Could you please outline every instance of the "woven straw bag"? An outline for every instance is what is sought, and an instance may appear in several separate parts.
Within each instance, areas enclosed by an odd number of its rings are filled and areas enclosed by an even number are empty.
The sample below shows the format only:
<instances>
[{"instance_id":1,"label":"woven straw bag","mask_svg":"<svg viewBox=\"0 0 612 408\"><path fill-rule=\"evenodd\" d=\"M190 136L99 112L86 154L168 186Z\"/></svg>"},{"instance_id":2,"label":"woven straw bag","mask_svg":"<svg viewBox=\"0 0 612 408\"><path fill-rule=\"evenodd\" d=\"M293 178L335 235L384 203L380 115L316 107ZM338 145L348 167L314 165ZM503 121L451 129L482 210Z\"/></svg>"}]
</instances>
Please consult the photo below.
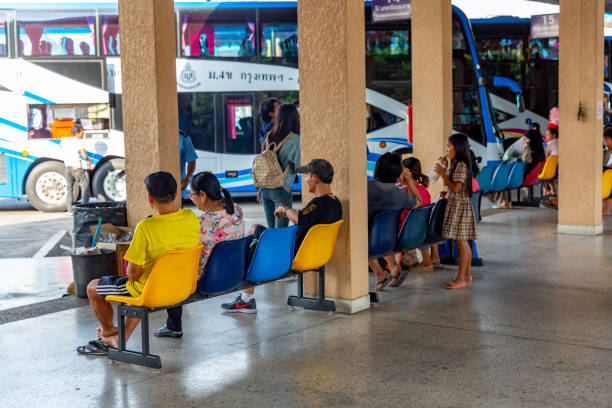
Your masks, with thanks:
<instances>
[{"instance_id":1,"label":"woven straw bag","mask_svg":"<svg viewBox=\"0 0 612 408\"><path fill-rule=\"evenodd\" d=\"M275 189L283 186L284 184L285 177L289 167L283 171L279 162L277 153L281 146L291 137L291 133L277 145L276 143L267 144L267 136L266 139L266 150L265 150L254 158L252 169L253 184L259 189Z\"/></svg>"}]
</instances>

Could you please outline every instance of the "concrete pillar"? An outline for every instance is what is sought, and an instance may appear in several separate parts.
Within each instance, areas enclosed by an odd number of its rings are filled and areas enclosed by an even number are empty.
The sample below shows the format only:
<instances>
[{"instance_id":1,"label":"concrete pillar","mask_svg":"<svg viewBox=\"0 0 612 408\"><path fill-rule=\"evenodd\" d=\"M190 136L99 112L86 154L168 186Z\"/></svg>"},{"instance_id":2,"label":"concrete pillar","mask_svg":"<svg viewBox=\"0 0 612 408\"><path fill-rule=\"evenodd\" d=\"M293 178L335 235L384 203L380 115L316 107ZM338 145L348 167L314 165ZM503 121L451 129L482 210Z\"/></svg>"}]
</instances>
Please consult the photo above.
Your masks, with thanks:
<instances>
[{"instance_id":1,"label":"concrete pillar","mask_svg":"<svg viewBox=\"0 0 612 408\"><path fill-rule=\"evenodd\" d=\"M560 112L559 125L560 129L559 152L559 203L558 232L594 235L602 233L602 204L601 199L602 159L603 71L603 34L604 0L579 1L571 0L560 0L560 11L559 108Z\"/></svg>"},{"instance_id":2,"label":"concrete pillar","mask_svg":"<svg viewBox=\"0 0 612 408\"><path fill-rule=\"evenodd\" d=\"M428 172L439 157L445 154L447 139L452 133L452 12L450 0L412 0L412 80L413 128L414 156L420 159L423 167L423 171ZM432 192L438 193L442 188L442 183L436 183L432 188Z\"/></svg>"},{"instance_id":3,"label":"concrete pillar","mask_svg":"<svg viewBox=\"0 0 612 408\"><path fill-rule=\"evenodd\" d=\"M143 180L149 173L162 170L173 173L179 185L178 117L177 98L174 5L172 0L120 0L119 7L121 42L121 59L123 118L125 141L128 224L133 226L151 213Z\"/></svg>"},{"instance_id":4,"label":"concrete pillar","mask_svg":"<svg viewBox=\"0 0 612 408\"><path fill-rule=\"evenodd\" d=\"M352 313L369 308L367 254L366 131L365 82L364 3L358 0L315 1L298 1L298 35L300 40L299 55L301 124L301 162L305 163L314 158L324 158L332 163L335 173L332 189L342 202L345 223L341 229L334 256L326 270L326 296L335 299L338 311ZM305 274L306 293L315 294L315 274ZM303 194L304 204L313 197Z\"/></svg>"}]
</instances>

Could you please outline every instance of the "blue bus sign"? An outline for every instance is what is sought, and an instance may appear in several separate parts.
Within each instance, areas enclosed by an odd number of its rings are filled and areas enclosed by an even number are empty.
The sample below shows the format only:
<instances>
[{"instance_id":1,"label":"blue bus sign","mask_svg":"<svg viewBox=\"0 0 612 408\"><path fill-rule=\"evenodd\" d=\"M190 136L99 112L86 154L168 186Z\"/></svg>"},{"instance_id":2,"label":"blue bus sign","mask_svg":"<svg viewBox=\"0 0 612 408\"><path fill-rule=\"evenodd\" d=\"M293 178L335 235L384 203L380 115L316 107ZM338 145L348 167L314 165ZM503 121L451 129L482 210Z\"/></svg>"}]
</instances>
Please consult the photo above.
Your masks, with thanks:
<instances>
[{"instance_id":1,"label":"blue bus sign","mask_svg":"<svg viewBox=\"0 0 612 408\"><path fill-rule=\"evenodd\" d=\"M406 20L411 18L411 0L374 0L372 4L372 18L373 22L378 22L402 20Z\"/></svg>"}]
</instances>

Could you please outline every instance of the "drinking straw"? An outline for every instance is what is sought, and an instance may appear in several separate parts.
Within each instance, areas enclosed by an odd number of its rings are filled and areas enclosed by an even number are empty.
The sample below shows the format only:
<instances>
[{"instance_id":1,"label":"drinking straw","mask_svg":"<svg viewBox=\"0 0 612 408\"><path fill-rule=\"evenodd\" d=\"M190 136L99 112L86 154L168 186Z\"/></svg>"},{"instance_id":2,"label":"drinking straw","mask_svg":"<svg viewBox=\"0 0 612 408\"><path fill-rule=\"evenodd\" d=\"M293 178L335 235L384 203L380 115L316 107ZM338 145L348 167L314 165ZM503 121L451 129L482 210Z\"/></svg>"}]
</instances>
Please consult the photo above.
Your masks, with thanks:
<instances>
[{"instance_id":1,"label":"drinking straw","mask_svg":"<svg viewBox=\"0 0 612 408\"><path fill-rule=\"evenodd\" d=\"M96 243L100 229L102 221L102 217L100 217L98 221L97 227L93 238L92 245L90 246L94 247L96 244Z\"/></svg>"}]
</instances>

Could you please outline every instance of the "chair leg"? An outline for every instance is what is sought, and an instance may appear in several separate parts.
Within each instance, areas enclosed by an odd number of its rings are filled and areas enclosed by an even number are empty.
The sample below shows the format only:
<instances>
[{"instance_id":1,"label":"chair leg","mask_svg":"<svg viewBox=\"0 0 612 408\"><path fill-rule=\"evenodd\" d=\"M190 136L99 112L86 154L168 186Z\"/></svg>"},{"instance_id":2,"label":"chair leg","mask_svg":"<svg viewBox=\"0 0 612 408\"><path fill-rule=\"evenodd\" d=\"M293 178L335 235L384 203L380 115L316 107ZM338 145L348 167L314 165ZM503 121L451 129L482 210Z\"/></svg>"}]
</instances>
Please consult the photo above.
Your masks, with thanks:
<instances>
[{"instance_id":1,"label":"chair leg","mask_svg":"<svg viewBox=\"0 0 612 408\"><path fill-rule=\"evenodd\" d=\"M318 289L319 293L319 300L324 302L325 298L325 278L324 267L322 267L319 272L318 274L319 278L319 285Z\"/></svg>"},{"instance_id":2,"label":"chair leg","mask_svg":"<svg viewBox=\"0 0 612 408\"><path fill-rule=\"evenodd\" d=\"M297 280L298 288L298 296L299 298L303 298L304 283L303 282L303 274L301 273L299 274L298 275L298 282Z\"/></svg>"},{"instance_id":3,"label":"chair leg","mask_svg":"<svg viewBox=\"0 0 612 408\"><path fill-rule=\"evenodd\" d=\"M452 240L449 239L438 245L445 245L447 249L448 255L447 257L441 257L440 260L441 264L448 265L457 265L457 259L455 258L454 249L455 248Z\"/></svg>"},{"instance_id":4,"label":"chair leg","mask_svg":"<svg viewBox=\"0 0 612 408\"><path fill-rule=\"evenodd\" d=\"M144 358L145 357L149 354L149 330L148 317L148 313L144 313L140 323L141 325L142 350L142 354Z\"/></svg>"},{"instance_id":5,"label":"chair leg","mask_svg":"<svg viewBox=\"0 0 612 408\"><path fill-rule=\"evenodd\" d=\"M478 256L478 254L476 246L476 242L472 240L468 241L473 253L471 264L471 266L480 267L484 266L484 264L483 259Z\"/></svg>"},{"instance_id":6,"label":"chair leg","mask_svg":"<svg viewBox=\"0 0 612 408\"><path fill-rule=\"evenodd\" d=\"M108 358L111 360L158 369L162 368L160 356L149 354L149 329L148 318L149 310L145 308L127 306L125 305L119 305L118 309L119 329L119 349L109 348ZM132 317L141 319L142 345L142 352L127 350L125 336L125 317Z\"/></svg>"},{"instance_id":7,"label":"chair leg","mask_svg":"<svg viewBox=\"0 0 612 408\"><path fill-rule=\"evenodd\" d=\"M449 253L448 257L441 258L441 263L447 265L458 265L459 259L454 255L455 246L453 240L448 240L443 244L447 246ZM484 265L482 258L472 256L471 266L479 267ZM474 254L475 250L477 244L472 240L468 240L468 243Z\"/></svg>"},{"instance_id":8,"label":"chair leg","mask_svg":"<svg viewBox=\"0 0 612 408\"><path fill-rule=\"evenodd\" d=\"M336 311L335 302L325 299L325 267L323 266L318 270L319 274L319 283L318 298L303 297L303 273L298 274L298 296L289 296L287 303L290 306L296 306L308 309L312 309L316 310L334 312Z\"/></svg>"},{"instance_id":9,"label":"chair leg","mask_svg":"<svg viewBox=\"0 0 612 408\"><path fill-rule=\"evenodd\" d=\"M526 188L528 188L527 200L525 201L521 200L521 196L519 192L518 201L512 202L512 205L518 207L539 207L539 199L535 199L534 196L534 186L532 185Z\"/></svg>"},{"instance_id":10,"label":"chair leg","mask_svg":"<svg viewBox=\"0 0 612 408\"><path fill-rule=\"evenodd\" d=\"M119 305L118 310L119 325L118 329L119 345L119 349L120 351L124 351L126 350L125 329L125 315L122 313L123 305Z\"/></svg>"}]
</instances>

